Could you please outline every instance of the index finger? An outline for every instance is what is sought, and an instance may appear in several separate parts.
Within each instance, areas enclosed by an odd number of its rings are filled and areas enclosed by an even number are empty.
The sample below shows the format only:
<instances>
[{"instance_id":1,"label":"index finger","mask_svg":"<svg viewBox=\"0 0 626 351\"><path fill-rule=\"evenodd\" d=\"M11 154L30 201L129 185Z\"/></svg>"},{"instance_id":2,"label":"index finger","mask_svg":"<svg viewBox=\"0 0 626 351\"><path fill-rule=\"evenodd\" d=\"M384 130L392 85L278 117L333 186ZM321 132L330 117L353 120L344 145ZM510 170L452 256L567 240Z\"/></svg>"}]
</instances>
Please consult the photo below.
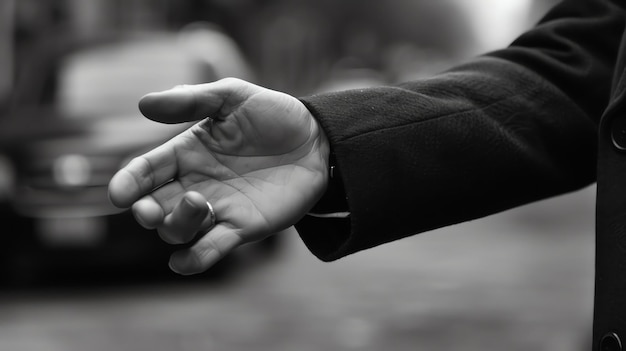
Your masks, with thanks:
<instances>
[{"instance_id":1,"label":"index finger","mask_svg":"<svg viewBox=\"0 0 626 351\"><path fill-rule=\"evenodd\" d=\"M129 207L136 201L156 188L173 179L177 172L177 163L174 148L171 141L156 148L141 156L134 158L131 162L116 173L110 180L108 190L109 194L109 198L116 207L125 208Z\"/></svg>"}]
</instances>

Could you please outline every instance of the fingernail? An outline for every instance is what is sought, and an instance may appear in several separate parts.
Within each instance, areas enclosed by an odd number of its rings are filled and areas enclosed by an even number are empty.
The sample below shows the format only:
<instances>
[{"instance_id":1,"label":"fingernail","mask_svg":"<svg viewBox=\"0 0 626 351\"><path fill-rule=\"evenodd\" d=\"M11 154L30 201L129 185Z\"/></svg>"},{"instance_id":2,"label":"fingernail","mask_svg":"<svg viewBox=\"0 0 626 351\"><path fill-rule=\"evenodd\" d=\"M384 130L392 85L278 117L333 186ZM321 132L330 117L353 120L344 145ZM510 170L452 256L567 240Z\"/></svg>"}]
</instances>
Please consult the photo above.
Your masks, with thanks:
<instances>
[{"instance_id":1,"label":"fingernail","mask_svg":"<svg viewBox=\"0 0 626 351\"><path fill-rule=\"evenodd\" d=\"M201 259L197 257L185 250L174 252L171 256L168 264L170 269L174 272L183 275L190 275L200 273L206 270L217 262L220 258L220 254L216 250L210 249L203 253Z\"/></svg>"},{"instance_id":2,"label":"fingernail","mask_svg":"<svg viewBox=\"0 0 626 351\"><path fill-rule=\"evenodd\" d=\"M182 202L181 205L184 212L188 213L194 217L198 217L204 214L203 208L198 207L198 206L187 198L185 197Z\"/></svg>"},{"instance_id":3,"label":"fingernail","mask_svg":"<svg viewBox=\"0 0 626 351\"><path fill-rule=\"evenodd\" d=\"M178 251L173 253L170 257L169 264L169 268L174 272L183 275L189 275L197 273L198 269L199 263L195 257L186 251Z\"/></svg>"},{"instance_id":4,"label":"fingernail","mask_svg":"<svg viewBox=\"0 0 626 351\"><path fill-rule=\"evenodd\" d=\"M175 265L172 261L172 259L171 257L168 263L169 269L174 272L178 274L182 274Z\"/></svg>"},{"instance_id":5,"label":"fingernail","mask_svg":"<svg viewBox=\"0 0 626 351\"><path fill-rule=\"evenodd\" d=\"M170 257L170 259L168 263L170 270L178 274L183 275L189 275L189 273L185 273L183 269L180 268L178 263L176 263L174 258L172 257Z\"/></svg>"}]
</instances>

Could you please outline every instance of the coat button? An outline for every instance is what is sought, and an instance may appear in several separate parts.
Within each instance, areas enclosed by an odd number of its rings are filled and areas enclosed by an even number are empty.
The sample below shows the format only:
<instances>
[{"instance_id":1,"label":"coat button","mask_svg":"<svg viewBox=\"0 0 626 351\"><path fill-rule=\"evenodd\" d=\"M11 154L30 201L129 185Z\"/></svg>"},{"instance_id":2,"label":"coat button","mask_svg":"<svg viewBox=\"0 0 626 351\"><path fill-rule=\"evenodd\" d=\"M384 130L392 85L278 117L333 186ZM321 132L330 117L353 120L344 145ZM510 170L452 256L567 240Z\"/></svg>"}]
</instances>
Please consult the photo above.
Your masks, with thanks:
<instances>
[{"instance_id":1,"label":"coat button","mask_svg":"<svg viewBox=\"0 0 626 351\"><path fill-rule=\"evenodd\" d=\"M606 333L602 338L600 342L600 347L599 351L622 351L622 345L619 336L615 333Z\"/></svg>"},{"instance_id":2,"label":"coat button","mask_svg":"<svg viewBox=\"0 0 626 351\"><path fill-rule=\"evenodd\" d=\"M620 151L626 151L626 118L615 118L611 123L610 132L613 145Z\"/></svg>"}]
</instances>

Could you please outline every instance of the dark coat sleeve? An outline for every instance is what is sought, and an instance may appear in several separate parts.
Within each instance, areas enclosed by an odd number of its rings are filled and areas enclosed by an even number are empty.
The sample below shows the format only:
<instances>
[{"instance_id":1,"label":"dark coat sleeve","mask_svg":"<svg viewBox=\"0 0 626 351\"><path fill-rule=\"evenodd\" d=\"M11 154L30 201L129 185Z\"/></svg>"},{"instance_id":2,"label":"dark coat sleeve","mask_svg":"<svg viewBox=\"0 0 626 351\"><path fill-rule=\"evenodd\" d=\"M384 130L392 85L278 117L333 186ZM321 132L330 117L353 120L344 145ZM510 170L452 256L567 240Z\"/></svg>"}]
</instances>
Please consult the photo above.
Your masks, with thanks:
<instances>
[{"instance_id":1,"label":"dark coat sleeve","mask_svg":"<svg viewBox=\"0 0 626 351\"><path fill-rule=\"evenodd\" d=\"M609 98L613 70L624 25L624 10L609 0L569 0L555 7L537 26L520 37L508 48L481 56L432 78L398 85L315 95L301 99L318 120L329 139L340 171L351 216L347 219L322 219L306 216L295 226L307 247L320 259L328 261L387 242L440 227L478 218L524 204L581 188L595 182L597 125Z\"/></svg>"}]
</instances>

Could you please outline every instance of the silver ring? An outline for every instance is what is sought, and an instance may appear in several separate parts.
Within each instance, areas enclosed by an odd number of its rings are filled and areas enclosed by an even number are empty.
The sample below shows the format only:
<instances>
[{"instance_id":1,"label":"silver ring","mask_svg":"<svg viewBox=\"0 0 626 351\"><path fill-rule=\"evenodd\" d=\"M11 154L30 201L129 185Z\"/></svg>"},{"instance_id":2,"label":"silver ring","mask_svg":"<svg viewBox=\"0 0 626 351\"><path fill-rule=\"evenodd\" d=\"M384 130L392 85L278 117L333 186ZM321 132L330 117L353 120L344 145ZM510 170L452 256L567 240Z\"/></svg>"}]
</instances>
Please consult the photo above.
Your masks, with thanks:
<instances>
[{"instance_id":1,"label":"silver ring","mask_svg":"<svg viewBox=\"0 0 626 351\"><path fill-rule=\"evenodd\" d=\"M216 215L213 207L209 201L206 201L206 203L208 207L209 212L208 216L210 219L210 228L214 227L216 223Z\"/></svg>"}]
</instances>

